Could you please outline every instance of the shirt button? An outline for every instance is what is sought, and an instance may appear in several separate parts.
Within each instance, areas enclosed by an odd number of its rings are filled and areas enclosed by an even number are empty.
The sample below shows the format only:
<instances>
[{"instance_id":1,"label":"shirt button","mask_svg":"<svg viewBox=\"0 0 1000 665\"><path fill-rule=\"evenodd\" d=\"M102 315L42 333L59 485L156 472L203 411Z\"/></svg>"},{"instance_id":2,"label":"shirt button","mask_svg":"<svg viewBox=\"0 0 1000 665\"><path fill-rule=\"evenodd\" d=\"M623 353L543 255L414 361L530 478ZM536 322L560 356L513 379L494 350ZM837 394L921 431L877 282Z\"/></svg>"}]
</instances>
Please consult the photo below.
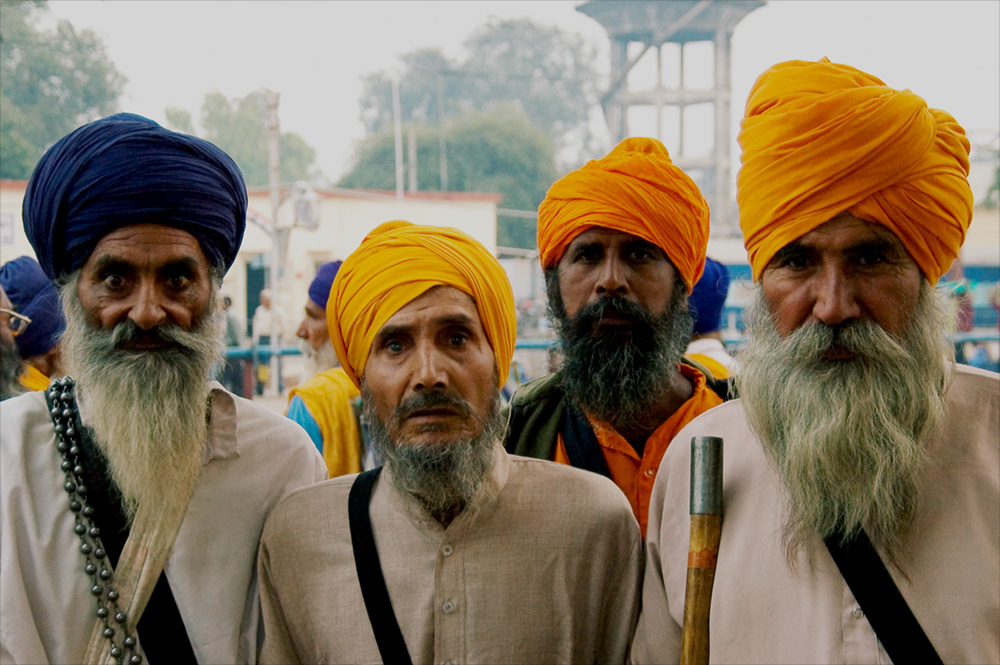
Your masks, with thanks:
<instances>
[{"instance_id":1,"label":"shirt button","mask_svg":"<svg viewBox=\"0 0 1000 665\"><path fill-rule=\"evenodd\" d=\"M449 556L453 553L453 549L452 545L448 544L447 544L442 547L442 554L445 556Z\"/></svg>"},{"instance_id":2,"label":"shirt button","mask_svg":"<svg viewBox=\"0 0 1000 665\"><path fill-rule=\"evenodd\" d=\"M452 601L448 600L443 603L442 608L445 613L452 613L455 609L455 605Z\"/></svg>"},{"instance_id":3,"label":"shirt button","mask_svg":"<svg viewBox=\"0 0 1000 665\"><path fill-rule=\"evenodd\" d=\"M856 607L853 611L852 614L856 619L860 619L864 617L864 613L862 609L860 607Z\"/></svg>"},{"instance_id":4,"label":"shirt button","mask_svg":"<svg viewBox=\"0 0 1000 665\"><path fill-rule=\"evenodd\" d=\"M650 478L654 477L655 473L656 473L656 469L652 468L648 468L644 470L643 474L645 477Z\"/></svg>"}]
</instances>

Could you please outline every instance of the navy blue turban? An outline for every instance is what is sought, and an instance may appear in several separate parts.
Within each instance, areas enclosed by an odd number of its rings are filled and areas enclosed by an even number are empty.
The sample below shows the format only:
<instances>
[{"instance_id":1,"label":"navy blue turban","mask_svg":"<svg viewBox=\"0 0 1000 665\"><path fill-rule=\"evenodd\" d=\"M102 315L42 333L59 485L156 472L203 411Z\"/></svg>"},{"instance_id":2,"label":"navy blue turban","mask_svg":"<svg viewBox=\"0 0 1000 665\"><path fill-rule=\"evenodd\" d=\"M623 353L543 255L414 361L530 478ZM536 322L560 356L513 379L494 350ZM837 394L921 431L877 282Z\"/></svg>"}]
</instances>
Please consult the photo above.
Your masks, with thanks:
<instances>
[{"instance_id":1,"label":"navy blue turban","mask_svg":"<svg viewBox=\"0 0 1000 665\"><path fill-rule=\"evenodd\" d=\"M700 335L719 330L722 311L727 297L730 279L728 270L725 265L706 257L704 272L693 288L688 300L689 307L694 323L693 333Z\"/></svg>"},{"instance_id":2,"label":"navy blue turban","mask_svg":"<svg viewBox=\"0 0 1000 665\"><path fill-rule=\"evenodd\" d=\"M217 146L196 137L171 131L142 116L121 113L87 124L66 135L47 151L36 166L27 187L22 210L25 232L46 275L53 280L76 271L84 264L101 238L118 228L145 223L159 224L185 230L198 240L211 266L230 268L238 253L246 223L247 195L242 175L234 161Z\"/></svg>"},{"instance_id":3,"label":"navy blue turban","mask_svg":"<svg viewBox=\"0 0 1000 665\"><path fill-rule=\"evenodd\" d=\"M22 333L14 338L21 358L29 358L47 353L55 347L65 327L65 321L56 287L43 272L37 261L27 256L23 256L6 263L0 269L0 283L11 302L15 311L30 318L31 322Z\"/></svg>"},{"instance_id":4,"label":"navy blue turban","mask_svg":"<svg viewBox=\"0 0 1000 665\"><path fill-rule=\"evenodd\" d=\"M325 310L331 290L332 284L343 261L338 260L326 263L320 266L314 279L308 289L308 298Z\"/></svg>"}]
</instances>

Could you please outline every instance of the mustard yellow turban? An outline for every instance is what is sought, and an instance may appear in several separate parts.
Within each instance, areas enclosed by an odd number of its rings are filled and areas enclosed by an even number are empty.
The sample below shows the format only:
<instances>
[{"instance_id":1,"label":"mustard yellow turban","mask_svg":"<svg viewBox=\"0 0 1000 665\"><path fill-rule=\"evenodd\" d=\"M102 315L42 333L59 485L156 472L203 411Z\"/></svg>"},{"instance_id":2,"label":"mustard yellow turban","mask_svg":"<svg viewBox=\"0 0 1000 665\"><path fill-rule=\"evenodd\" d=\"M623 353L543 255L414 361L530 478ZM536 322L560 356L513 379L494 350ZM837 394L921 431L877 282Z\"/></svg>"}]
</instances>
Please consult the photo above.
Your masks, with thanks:
<instances>
[{"instance_id":1,"label":"mustard yellow turban","mask_svg":"<svg viewBox=\"0 0 1000 665\"><path fill-rule=\"evenodd\" d=\"M709 207L695 183L671 161L667 149L656 139L635 137L620 142L605 158L590 161L579 169L568 174L552 185L539 208L537 238L542 268L548 268L558 263L570 243L581 233L593 227L603 227L637 236L661 248L667 255L687 285L689 292L703 271L709 230Z\"/></svg>"},{"instance_id":2,"label":"mustard yellow turban","mask_svg":"<svg viewBox=\"0 0 1000 665\"><path fill-rule=\"evenodd\" d=\"M737 183L740 223L755 281L778 250L846 210L860 219L884 225L898 237L931 284L935 284L957 256L972 218L973 197L968 181L970 145L961 126L947 112L929 108L923 99L910 91L889 89L882 81L853 67L832 63L826 57L818 62L790 61L773 66L759 77L750 92L739 137L743 157Z\"/></svg>"},{"instance_id":3,"label":"mustard yellow turban","mask_svg":"<svg viewBox=\"0 0 1000 665\"><path fill-rule=\"evenodd\" d=\"M475 300L480 319L496 359L501 387L506 382L516 339L516 317L512 290L506 274L498 262L483 245L463 232L452 228L416 225L396 220L377 227L343 263L333 283L326 311L331 340L346 374L359 387L375 335L396 312L431 288L441 285L452 286L469 295Z\"/></svg>"}]
</instances>

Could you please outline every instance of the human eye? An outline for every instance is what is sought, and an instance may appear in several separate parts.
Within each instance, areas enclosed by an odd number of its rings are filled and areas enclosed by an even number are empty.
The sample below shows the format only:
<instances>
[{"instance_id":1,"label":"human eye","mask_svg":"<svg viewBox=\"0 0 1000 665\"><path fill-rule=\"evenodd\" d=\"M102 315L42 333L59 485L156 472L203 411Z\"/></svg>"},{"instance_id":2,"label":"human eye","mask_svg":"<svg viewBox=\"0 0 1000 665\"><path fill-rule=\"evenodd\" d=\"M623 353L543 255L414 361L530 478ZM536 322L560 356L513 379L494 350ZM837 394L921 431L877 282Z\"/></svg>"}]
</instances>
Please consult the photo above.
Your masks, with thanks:
<instances>
[{"instance_id":1,"label":"human eye","mask_svg":"<svg viewBox=\"0 0 1000 665\"><path fill-rule=\"evenodd\" d=\"M453 347L461 347L465 345L469 342L470 336L467 331L455 331L450 334L448 340L449 344Z\"/></svg>"},{"instance_id":2,"label":"human eye","mask_svg":"<svg viewBox=\"0 0 1000 665\"><path fill-rule=\"evenodd\" d=\"M804 270L812 266L814 262L814 258L812 253L800 248L795 248L788 251L783 251L776 254L772 262L773 267L795 271Z\"/></svg>"},{"instance_id":3,"label":"human eye","mask_svg":"<svg viewBox=\"0 0 1000 665\"><path fill-rule=\"evenodd\" d=\"M584 245L574 250L572 256L573 262L584 263L594 263L600 261L603 255L603 253L600 247L596 245Z\"/></svg>"}]
</instances>

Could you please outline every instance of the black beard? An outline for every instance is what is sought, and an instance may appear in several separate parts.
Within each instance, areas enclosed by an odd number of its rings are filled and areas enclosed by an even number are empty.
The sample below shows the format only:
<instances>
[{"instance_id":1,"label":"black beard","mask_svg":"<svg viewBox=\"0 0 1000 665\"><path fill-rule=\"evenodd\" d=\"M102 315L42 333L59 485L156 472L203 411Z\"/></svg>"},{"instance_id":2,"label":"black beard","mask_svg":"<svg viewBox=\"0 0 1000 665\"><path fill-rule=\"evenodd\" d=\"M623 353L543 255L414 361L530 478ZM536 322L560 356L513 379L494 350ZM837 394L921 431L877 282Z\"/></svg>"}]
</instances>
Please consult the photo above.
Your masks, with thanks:
<instances>
[{"instance_id":1,"label":"black beard","mask_svg":"<svg viewBox=\"0 0 1000 665\"><path fill-rule=\"evenodd\" d=\"M14 396L26 391L19 383L22 368L21 361L17 346L14 342L4 338L0 338L0 401Z\"/></svg>"},{"instance_id":2,"label":"black beard","mask_svg":"<svg viewBox=\"0 0 1000 665\"><path fill-rule=\"evenodd\" d=\"M564 358L562 370L564 388L569 398L597 418L619 429L639 424L643 416L669 392L673 377L678 371L676 366L688 344L693 326L686 304L686 289L683 282L678 281L670 302L662 315L655 316L639 305L620 297L603 298L588 305L571 318L567 316L560 295L554 299L550 289L550 309L560 336ZM601 324L602 317L612 314L625 323Z\"/></svg>"}]
</instances>

